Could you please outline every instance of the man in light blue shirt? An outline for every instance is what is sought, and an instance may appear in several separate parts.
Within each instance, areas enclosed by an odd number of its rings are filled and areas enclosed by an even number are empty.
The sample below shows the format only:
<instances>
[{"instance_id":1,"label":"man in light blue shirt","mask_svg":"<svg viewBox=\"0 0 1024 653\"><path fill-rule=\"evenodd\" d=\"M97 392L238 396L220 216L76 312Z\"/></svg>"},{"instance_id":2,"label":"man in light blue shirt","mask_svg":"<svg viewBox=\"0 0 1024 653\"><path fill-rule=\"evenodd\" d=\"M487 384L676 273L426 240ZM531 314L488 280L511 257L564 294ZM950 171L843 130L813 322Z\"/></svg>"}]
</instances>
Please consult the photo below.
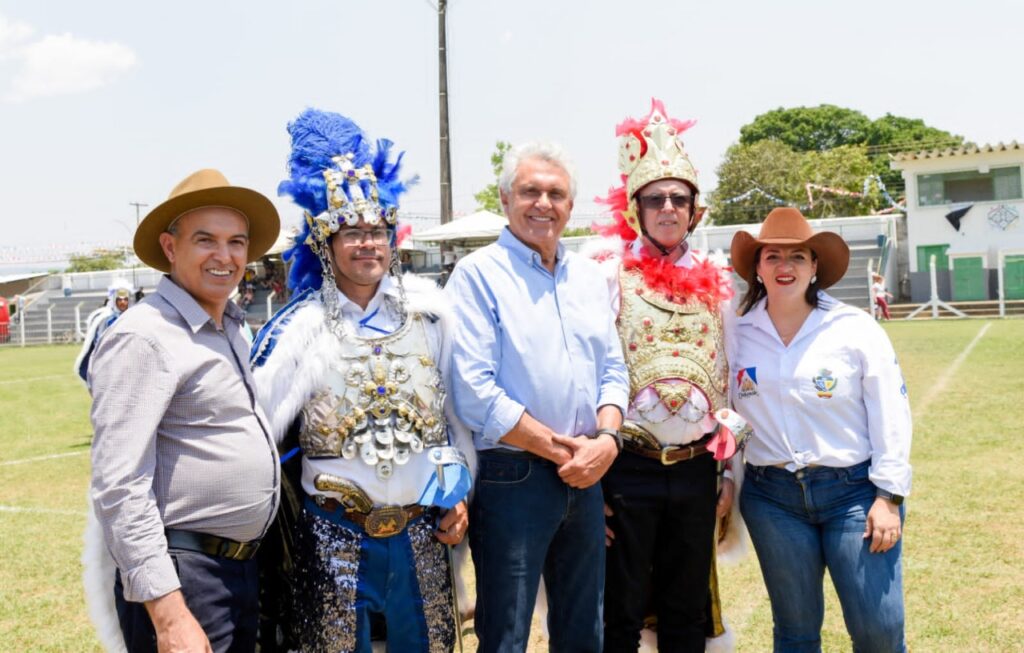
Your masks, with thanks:
<instances>
[{"instance_id":1,"label":"man in light blue shirt","mask_svg":"<svg viewBox=\"0 0 1024 653\"><path fill-rule=\"evenodd\" d=\"M621 448L618 431L627 400L628 379L608 300L608 291L596 263L567 251L558 241L571 213L576 188L569 163L561 149L544 143L515 147L505 157L499 190L509 225L495 243L463 258L445 288L453 297L458 326L454 335L452 387L457 414L472 429L479 454L479 473L470 516L470 539L477 579L475 626L481 652L525 651L540 578L544 576L549 605L550 651L600 651L602 647L602 607L605 562L603 501L599 482Z\"/></svg>"}]
</instances>

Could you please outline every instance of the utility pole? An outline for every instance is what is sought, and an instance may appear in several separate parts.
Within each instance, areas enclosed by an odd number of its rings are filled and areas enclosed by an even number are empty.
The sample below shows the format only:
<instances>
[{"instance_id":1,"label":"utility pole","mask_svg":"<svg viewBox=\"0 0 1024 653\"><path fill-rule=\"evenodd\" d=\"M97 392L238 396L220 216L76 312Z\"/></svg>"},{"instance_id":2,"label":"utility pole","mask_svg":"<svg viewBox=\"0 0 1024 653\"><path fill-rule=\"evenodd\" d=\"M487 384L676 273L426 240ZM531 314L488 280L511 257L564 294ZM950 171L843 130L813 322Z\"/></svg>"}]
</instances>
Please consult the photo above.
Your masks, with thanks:
<instances>
[{"instance_id":1,"label":"utility pole","mask_svg":"<svg viewBox=\"0 0 1024 653\"><path fill-rule=\"evenodd\" d=\"M136 229L137 231L140 221L140 209L143 207L148 207L148 204L137 202L129 202L129 205L134 206L136 211ZM133 287L138 292L137 278L136 273L137 265L133 264L132 268L133 270Z\"/></svg>"},{"instance_id":2,"label":"utility pole","mask_svg":"<svg viewBox=\"0 0 1024 653\"><path fill-rule=\"evenodd\" d=\"M437 8L438 18L439 91L440 143L440 176L441 210L440 221L442 225L452 220L452 202L448 102L446 31L446 18L447 0L438 0Z\"/></svg>"}]
</instances>

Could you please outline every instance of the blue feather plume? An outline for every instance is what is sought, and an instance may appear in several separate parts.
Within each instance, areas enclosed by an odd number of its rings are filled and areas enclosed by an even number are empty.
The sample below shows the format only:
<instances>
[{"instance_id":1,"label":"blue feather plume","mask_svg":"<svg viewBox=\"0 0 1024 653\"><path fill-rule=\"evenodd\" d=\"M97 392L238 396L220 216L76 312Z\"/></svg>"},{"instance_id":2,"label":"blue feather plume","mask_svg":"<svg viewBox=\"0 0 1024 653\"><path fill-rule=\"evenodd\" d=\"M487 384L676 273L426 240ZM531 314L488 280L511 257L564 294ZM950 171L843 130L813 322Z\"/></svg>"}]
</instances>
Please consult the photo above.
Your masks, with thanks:
<instances>
[{"instance_id":1,"label":"blue feather plume","mask_svg":"<svg viewBox=\"0 0 1024 653\"><path fill-rule=\"evenodd\" d=\"M352 164L357 168L370 163L374 171L380 207L386 209L398 207L399 199L417 179L402 181L399 177L403 153L399 153L393 162L389 158L394 143L386 139L379 139L372 148L362 128L350 119L337 113L307 109L288 125L292 148L289 158L289 178L281 182L278 188L278 194L290 196L295 203L314 217L328 209L327 186L323 176L323 170L337 167L332 158L340 155L353 154ZM288 286L296 293L308 288L319 289L322 284L322 270L319 258L305 242L310 236L310 225L303 218L301 231L295 238L293 246L284 253L284 258L292 263ZM361 183L364 196L370 198L372 185L368 180Z\"/></svg>"}]
</instances>

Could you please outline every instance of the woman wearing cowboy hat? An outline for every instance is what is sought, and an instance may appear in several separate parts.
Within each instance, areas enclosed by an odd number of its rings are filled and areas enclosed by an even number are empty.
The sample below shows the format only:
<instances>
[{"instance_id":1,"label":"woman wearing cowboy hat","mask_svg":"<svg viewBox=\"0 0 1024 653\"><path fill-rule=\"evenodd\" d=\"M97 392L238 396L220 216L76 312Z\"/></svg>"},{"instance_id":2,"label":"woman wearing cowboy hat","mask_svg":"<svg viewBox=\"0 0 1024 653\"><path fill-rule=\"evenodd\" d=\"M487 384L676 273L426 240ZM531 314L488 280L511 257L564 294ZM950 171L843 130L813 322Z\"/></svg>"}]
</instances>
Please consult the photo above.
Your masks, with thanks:
<instances>
[{"instance_id":1,"label":"woman wearing cowboy hat","mask_svg":"<svg viewBox=\"0 0 1024 653\"><path fill-rule=\"evenodd\" d=\"M816 233L796 208L777 208L768 215L757 239L742 231L735 235L731 248L733 267L749 284L735 327L736 348L731 359L734 404L755 429L745 449L746 479L739 504L756 550L773 610L775 651L821 651L820 634L824 609L822 578L827 567L839 598L854 651L905 651L901 562L902 504L911 487L911 420L905 385L889 338L867 313L838 301L823 291L843 277L849 261L849 249L840 236L827 232Z\"/></svg>"}]
</instances>

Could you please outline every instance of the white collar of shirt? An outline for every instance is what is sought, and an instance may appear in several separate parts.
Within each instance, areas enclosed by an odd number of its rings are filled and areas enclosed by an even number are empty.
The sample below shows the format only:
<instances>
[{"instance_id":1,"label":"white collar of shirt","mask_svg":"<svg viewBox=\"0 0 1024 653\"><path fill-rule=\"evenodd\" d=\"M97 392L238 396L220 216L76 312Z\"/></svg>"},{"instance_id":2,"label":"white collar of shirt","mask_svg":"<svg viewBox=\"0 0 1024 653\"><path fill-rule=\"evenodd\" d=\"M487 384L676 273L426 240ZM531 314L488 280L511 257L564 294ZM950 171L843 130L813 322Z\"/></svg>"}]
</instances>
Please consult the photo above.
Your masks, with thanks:
<instances>
[{"instance_id":1,"label":"white collar of shirt","mask_svg":"<svg viewBox=\"0 0 1024 653\"><path fill-rule=\"evenodd\" d=\"M376 292L364 309L355 302L351 300L339 289L338 294L342 315L351 320L357 322L380 308L386 295L397 301L401 300L398 287L390 275L385 274L380 281Z\"/></svg>"},{"instance_id":2,"label":"white collar of shirt","mask_svg":"<svg viewBox=\"0 0 1024 653\"><path fill-rule=\"evenodd\" d=\"M677 267L683 267L688 269L693 267L695 263L693 255L693 249L687 242L687 247L685 253L673 264ZM631 253L638 258L644 250L644 246L642 242L642 238L638 238L631 243L630 247Z\"/></svg>"},{"instance_id":3,"label":"white collar of shirt","mask_svg":"<svg viewBox=\"0 0 1024 653\"><path fill-rule=\"evenodd\" d=\"M497 243L506 248L516 256L526 262L542 269L546 269L543 265L540 254L528 246L512 233L510 228L506 226L499 236ZM564 264L566 251L564 245L559 241L556 248L556 270Z\"/></svg>"},{"instance_id":4,"label":"white collar of shirt","mask_svg":"<svg viewBox=\"0 0 1024 653\"><path fill-rule=\"evenodd\" d=\"M818 307L811 311L796 335L791 342L790 347L807 334L817 330L821 324L830 319L832 309L839 305L838 301L823 291L818 290ZM767 312L767 297L758 301L752 309L746 314L736 318L736 325L750 325L778 339L779 337L776 329Z\"/></svg>"}]
</instances>

